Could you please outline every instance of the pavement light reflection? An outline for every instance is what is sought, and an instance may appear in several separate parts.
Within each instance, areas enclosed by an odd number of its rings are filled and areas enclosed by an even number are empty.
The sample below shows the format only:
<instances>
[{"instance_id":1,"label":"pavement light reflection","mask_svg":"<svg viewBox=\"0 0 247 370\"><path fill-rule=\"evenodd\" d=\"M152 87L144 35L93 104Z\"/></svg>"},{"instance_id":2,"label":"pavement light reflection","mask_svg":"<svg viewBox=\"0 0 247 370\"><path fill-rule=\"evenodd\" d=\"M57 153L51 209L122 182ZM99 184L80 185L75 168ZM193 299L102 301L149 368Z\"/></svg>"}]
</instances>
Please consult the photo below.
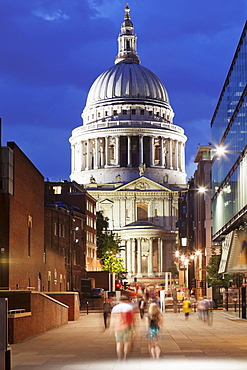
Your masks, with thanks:
<instances>
[{"instance_id":1,"label":"pavement light reflection","mask_svg":"<svg viewBox=\"0 0 247 370\"><path fill-rule=\"evenodd\" d=\"M112 370L124 369L133 370L150 370L150 367L156 370L162 369L163 370L175 370L179 369L188 370L194 369L207 370L219 370L219 368L226 370L247 370L247 359L242 359L236 358L236 360L227 358L225 360L214 358L209 358L205 359L201 358L192 359L185 357L180 359L176 358L162 358L158 360L144 359L128 359L125 361L103 361L85 364L70 364L68 368L67 367L63 367L64 370L81 370L85 369L96 370L105 370L103 369ZM52 370L52 365L49 369Z\"/></svg>"}]
</instances>

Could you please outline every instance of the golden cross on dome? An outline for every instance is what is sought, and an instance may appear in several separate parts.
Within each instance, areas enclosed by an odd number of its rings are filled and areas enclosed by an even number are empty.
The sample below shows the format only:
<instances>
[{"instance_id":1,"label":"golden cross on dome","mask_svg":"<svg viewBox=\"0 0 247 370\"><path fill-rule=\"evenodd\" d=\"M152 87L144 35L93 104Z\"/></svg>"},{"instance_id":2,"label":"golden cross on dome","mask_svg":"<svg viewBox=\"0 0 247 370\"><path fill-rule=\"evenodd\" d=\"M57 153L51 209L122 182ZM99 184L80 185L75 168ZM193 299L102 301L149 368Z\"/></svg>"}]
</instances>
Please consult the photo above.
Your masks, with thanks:
<instances>
[{"instance_id":1,"label":"golden cross on dome","mask_svg":"<svg viewBox=\"0 0 247 370\"><path fill-rule=\"evenodd\" d=\"M126 2L126 6L124 10L125 10L125 15L124 19L130 19L130 14L129 16L130 8L129 9L128 4L130 3Z\"/></svg>"}]
</instances>

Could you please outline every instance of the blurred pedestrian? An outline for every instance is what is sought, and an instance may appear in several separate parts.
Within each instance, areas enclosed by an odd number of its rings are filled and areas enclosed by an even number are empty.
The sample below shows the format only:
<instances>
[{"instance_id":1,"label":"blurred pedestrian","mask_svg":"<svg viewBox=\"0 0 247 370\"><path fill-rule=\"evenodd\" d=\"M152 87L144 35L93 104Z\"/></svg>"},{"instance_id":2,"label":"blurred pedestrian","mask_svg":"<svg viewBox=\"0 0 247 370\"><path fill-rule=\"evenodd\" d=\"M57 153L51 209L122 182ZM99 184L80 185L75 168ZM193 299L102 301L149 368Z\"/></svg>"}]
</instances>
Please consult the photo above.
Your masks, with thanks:
<instances>
[{"instance_id":1,"label":"blurred pedestrian","mask_svg":"<svg viewBox=\"0 0 247 370\"><path fill-rule=\"evenodd\" d=\"M110 321L111 307L112 309L111 304L109 300L105 299L104 303L103 304L103 312L104 324L106 330L109 327Z\"/></svg>"},{"instance_id":2,"label":"blurred pedestrian","mask_svg":"<svg viewBox=\"0 0 247 370\"><path fill-rule=\"evenodd\" d=\"M116 344L116 348L117 356L119 360L123 359L125 360L130 350L134 334L134 308L133 304L129 301L128 297L121 297L121 302L112 308L112 313L114 320L114 325Z\"/></svg>"},{"instance_id":3,"label":"blurred pedestrian","mask_svg":"<svg viewBox=\"0 0 247 370\"><path fill-rule=\"evenodd\" d=\"M197 303L198 318L201 320L204 320L206 307L205 306L205 299L204 301L203 297L199 297Z\"/></svg>"},{"instance_id":4,"label":"blurred pedestrian","mask_svg":"<svg viewBox=\"0 0 247 370\"><path fill-rule=\"evenodd\" d=\"M161 313L159 308L157 304L155 303L151 303L148 310L148 315L146 318L146 326L148 345L150 355L152 359L159 358L160 356L161 350L159 342L159 336L161 325Z\"/></svg>"},{"instance_id":5,"label":"blurred pedestrian","mask_svg":"<svg viewBox=\"0 0 247 370\"><path fill-rule=\"evenodd\" d=\"M185 318L187 319L189 318L189 314L191 311L191 304L190 300L186 297L183 301L182 307L183 309L184 315L185 313Z\"/></svg>"},{"instance_id":6,"label":"blurred pedestrian","mask_svg":"<svg viewBox=\"0 0 247 370\"><path fill-rule=\"evenodd\" d=\"M145 311L146 303L144 299L143 297L139 302L139 309L141 320L144 316Z\"/></svg>"}]
</instances>

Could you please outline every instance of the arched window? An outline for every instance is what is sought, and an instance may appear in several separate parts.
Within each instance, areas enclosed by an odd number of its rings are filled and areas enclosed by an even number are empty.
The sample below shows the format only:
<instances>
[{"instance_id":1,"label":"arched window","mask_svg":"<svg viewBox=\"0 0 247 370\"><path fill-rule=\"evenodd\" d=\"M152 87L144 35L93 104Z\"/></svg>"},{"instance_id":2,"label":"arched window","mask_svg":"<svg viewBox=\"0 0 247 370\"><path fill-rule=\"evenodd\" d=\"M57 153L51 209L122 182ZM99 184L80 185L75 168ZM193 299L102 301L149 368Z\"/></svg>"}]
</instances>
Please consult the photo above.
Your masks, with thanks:
<instances>
[{"instance_id":1,"label":"arched window","mask_svg":"<svg viewBox=\"0 0 247 370\"><path fill-rule=\"evenodd\" d=\"M148 219L148 204L146 203L137 203L137 221L147 221Z\"/></svg>"}]
</instances>

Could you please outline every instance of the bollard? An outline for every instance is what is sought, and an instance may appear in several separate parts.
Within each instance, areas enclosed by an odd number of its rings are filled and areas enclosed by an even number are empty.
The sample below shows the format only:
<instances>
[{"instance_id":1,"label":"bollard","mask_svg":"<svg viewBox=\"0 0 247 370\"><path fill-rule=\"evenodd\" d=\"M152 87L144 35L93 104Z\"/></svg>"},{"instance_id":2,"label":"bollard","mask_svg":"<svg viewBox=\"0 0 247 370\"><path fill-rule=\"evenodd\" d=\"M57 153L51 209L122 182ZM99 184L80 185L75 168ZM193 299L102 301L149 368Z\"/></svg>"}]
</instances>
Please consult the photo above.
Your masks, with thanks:
<instances>
[{"instance_id":1,"label":"bollard","mask_svg":"<svg viewBox=\"0 0 247 370\"><path fill-rule=\"evenodd\" d=\"M88 301L86 302L87 306L87 316L89 312L89 302Z\"/></svg>"}]
</instances>

